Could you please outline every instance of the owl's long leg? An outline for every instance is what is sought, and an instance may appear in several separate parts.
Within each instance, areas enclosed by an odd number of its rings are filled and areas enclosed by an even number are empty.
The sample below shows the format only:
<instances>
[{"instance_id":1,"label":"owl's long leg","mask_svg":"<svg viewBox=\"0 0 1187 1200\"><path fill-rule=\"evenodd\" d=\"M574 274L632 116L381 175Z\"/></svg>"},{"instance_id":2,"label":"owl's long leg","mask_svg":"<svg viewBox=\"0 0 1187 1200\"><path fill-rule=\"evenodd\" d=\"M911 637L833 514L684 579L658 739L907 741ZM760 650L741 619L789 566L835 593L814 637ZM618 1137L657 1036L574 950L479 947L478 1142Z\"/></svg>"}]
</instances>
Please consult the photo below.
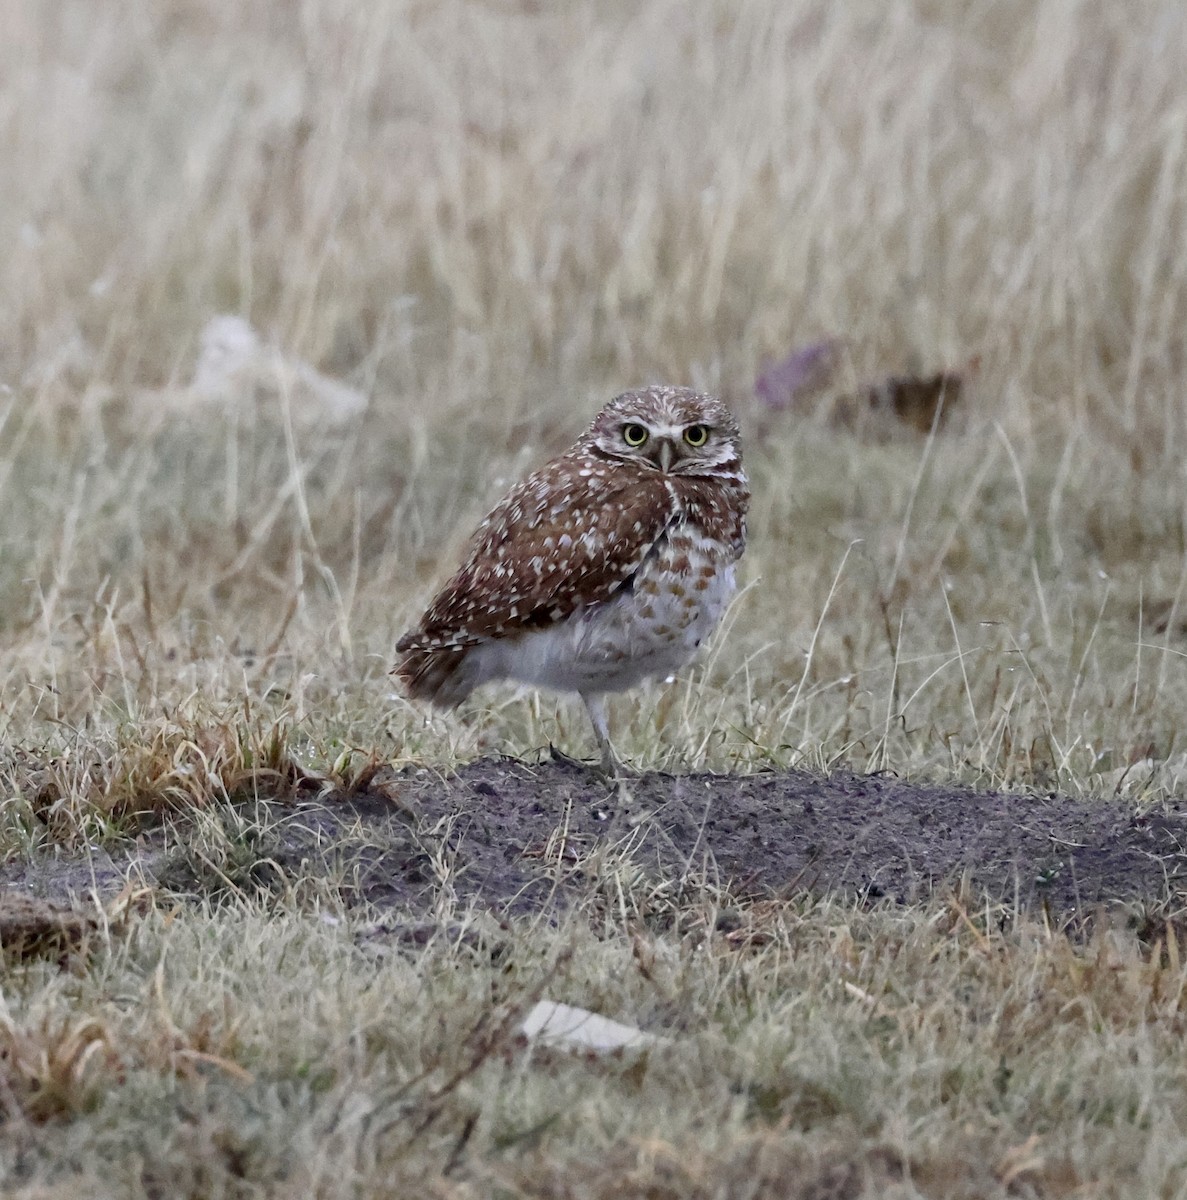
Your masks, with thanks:
<instances>
[{"instance_id":1,"label":"owl's long leg","mask_svg":"<svg viewBox=\"0 0 1187 1200\"><path fill-rule=\"evenodd\" d=\"M609 780L620 780L631 773L630 769L619 759L610 740L608 719L603 695L582 693L581 695L592 724L601 756L600 771Z\"/></svg>"}]
</instances>

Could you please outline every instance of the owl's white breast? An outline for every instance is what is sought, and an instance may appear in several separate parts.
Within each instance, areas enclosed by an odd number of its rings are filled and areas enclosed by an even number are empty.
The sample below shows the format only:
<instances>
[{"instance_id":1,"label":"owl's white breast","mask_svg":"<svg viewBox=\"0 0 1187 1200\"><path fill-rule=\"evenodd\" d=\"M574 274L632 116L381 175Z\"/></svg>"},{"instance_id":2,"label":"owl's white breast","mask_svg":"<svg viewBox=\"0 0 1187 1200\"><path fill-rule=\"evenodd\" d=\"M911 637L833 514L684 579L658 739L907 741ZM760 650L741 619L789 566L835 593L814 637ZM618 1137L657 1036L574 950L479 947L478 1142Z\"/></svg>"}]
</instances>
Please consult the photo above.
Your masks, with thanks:
<instances>
[{"instance_id":1,"label":"owl's white breast","mask_svg":"<svg viewBox=\"0 0 1187 1200\"><path fill-rule=\"evenodd\" d=\"M686 665L717 626L735 589L734 565L700 552L701 547L684 540L676 548L668 547L638 572L633 587L602 604L588 607L548 627L484 643L468 654L466 668L474 673L472 687L498 678L564 691L591 693L623 691L650 677L668 676ZM685 570L673 570L673 561L678 558Z\"/></svg>"}]
</instances>

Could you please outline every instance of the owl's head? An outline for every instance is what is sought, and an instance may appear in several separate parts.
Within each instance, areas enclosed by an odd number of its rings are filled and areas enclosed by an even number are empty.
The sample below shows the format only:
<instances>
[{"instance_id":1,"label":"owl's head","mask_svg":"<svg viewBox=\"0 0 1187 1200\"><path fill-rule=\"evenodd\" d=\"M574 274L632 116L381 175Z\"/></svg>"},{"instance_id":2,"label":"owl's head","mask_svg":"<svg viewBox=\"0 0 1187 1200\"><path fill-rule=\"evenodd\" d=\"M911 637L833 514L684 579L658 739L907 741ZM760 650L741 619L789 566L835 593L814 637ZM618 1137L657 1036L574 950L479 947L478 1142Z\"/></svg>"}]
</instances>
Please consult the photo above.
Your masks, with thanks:
<instances>
[{"instance_id":1,"label":"owl's head","mask_svg":"<svg viewBox=\"0 0 1187 1200\"><path fill-rule=\"evenodd\" d=\"M740 461L739 428L730 410L718 399L689 389L661 386L623 393L607 404L597 415L585 440L591 449L615 460L635 462L640 466L675 475L711 475L738 468Z\"/></svg>"}]
</instances>

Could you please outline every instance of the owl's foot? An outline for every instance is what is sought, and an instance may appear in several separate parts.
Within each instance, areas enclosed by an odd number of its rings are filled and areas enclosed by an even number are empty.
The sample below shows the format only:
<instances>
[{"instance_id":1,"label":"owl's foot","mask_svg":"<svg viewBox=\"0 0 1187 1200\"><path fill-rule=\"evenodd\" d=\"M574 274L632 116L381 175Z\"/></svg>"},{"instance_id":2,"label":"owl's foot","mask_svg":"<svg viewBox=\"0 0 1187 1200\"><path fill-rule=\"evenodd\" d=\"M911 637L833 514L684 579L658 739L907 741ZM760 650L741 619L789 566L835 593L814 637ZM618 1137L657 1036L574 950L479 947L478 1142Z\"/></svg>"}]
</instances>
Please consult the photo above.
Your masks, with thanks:
<instances>
[{"instance_id":1,"label":"owl's foot","mask_svg":"<svg viewBox=\"0 0 1187 1200\"><path fill-rule=\"evenodd\" d=\"M600 695L583 693L582 697L591 721L600 753L600 764L592 770L604 781L618 785L619 791L623 791L622 785L624 780L637 776L639 773L621 760L616 753L610 740L608 722L604 701Z\"/></svg>"},{"instance_id":2,"label":"owl's foot","mask_svg":"<svg viewBox=\"0 0 1187 1200\"><path fill-rule=\"evenodd\" d=\"M577 771L586 772L595 769L594 765L587 760L579 759L564 752L554 744L550 743L548 748L551 761L564 767Z\"/></svg>"},{"instance_id":3,"label":"owl's foot","mask_svg":"<svg viewBox=\"0 0 1187 1200\"><path fill-rule=\"evenodd\" d=\"M597 776L608 783L621 783L628 780L639 778L642 772L620 759L607 742L601 760L593 769Z\"/></svg>"},{"instance_id":4,"label":"owl's foot","mask_svg":"<svg viewBox=\"0 0 1187 1200\"><path fill-rule=\"evenodd\" d=\"M602 782L615 783L639 777L642 773L619 758L608 743L603 746L601 759L596 762L572 757L550 742L549 755L552 761L563 766L586 773Z\"/></svg>"}]
</instances>

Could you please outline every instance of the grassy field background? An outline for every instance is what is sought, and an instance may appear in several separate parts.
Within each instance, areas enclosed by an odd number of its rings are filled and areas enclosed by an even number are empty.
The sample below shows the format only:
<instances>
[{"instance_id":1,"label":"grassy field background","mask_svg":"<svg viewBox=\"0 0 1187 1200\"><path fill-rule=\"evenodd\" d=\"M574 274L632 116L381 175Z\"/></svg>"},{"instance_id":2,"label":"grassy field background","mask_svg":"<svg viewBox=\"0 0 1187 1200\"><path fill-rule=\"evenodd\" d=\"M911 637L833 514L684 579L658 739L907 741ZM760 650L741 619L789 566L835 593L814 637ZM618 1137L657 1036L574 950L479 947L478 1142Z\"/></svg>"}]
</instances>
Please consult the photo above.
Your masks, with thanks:
<instances>
[{"instance_id":1,"label":"grassy field background","mask_svg":"<svg viewBox=\"0 0 1187 1200\"><path fill-rule=\"evenodd\" d=\"M578 4L170 0L157 4L2 4L0 13L0 844L8 855L77 848L126 833L129 813L213 806L301 771L347 781L371 757L444 766L491 751L590 750L578 706L496 689L446 717L409 705L389 677L394 645L476 521L514 477L568 444L607 397L644 381L688 383L726 396L742 417L755 496L744 591L701 670L613 707L618 748L642 768L831 766L1163 802L1187 775L1187 600L1183 383L1187 341L1187 15L1177 3L704 3ZM276 909L150 915L116 936L83 976L24 967L5 984L2 1171L11 1194L91 1196L110 1168L114 1195L379 1195L397 1177L440 1195L784 1195L777 1182L743 1167L768 1156L813 1195L1181 1195L1186 1185L1187 1076L1175 1060L1184 977L1173 936L1154 957L1107 934L1088 953L1032 928L1006 937L937 911L871 917L829 903L773 912L751 958L676 929L515 929L510 970L449 942L420 957L360 955L353 917L293 901ZM502 1057L503 1042L449 1089L481 1013L523 1001L546 975L557 997L688 1034L664 1062L591 1083L589 1066ZM245 317L275 351L367 396L367 413L340 423L318 418L291 374L262 372L223 404L190 387L206 322L221 313ZM856 432L828 419L829 404L895 373L960 368L977 359L950 424L934 437ZM820 410L769 411L753 392L762 365L826 337L840 346ZM665 965L653 967L621 983L632 952Z\"/></svg>"}]
</instances>

